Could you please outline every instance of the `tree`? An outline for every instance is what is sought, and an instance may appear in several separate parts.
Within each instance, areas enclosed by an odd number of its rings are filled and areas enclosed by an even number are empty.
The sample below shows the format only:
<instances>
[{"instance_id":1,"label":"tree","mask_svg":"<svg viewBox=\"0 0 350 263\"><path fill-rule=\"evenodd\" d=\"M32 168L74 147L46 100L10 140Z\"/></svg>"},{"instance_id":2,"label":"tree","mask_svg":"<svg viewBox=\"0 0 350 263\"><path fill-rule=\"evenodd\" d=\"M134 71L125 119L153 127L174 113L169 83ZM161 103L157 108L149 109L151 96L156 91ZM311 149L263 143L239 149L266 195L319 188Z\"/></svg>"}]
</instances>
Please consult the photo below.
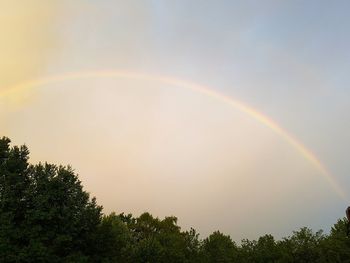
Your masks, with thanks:
<instances>
[{"instance_id":1,"label":"tree","mask_svg":"<svg viewBox=\"0 0 350 263\"><path fill-rule=\"evenodd\" d=\"M301 263L306 262L304 263L311 262L319 262L321 258L321 253L320 246L324 238L323 232L320 230L315 233L310 229L306 227L302 227L299 231L293 231L293 235L290 237L285 239L278 244L279 249L282 251L282 258L281 262L296 262Z\"/></svg>"},{"instance_id":2,"label":"tree","mask_svg":"<svg viewBox=\"0 0 350 263\"><path fill-rule=\"evenodd\" d=\"M346 235L347 231L347 218L342 218L344 219L339 219L337 223L331 228L330 235L326 237L323 241L321 245L322 253L322 258L324 262L350 262L350 238Z\"/></svg>"},{"instance_id":3,"label":"tree","mask_svg":"<svg viewBox=\"0 0 350 263\"><path fill-rule=\"evenodd\" d=\"M277 261L280 256L273 236L271 235L265 235L261 237L259 237L256 248L256 255L257 259L256 262L265 263L270 263L277 262Z\"/></svg>"},{"instance_id":4,"label":"tree","mask_svg":"<svg viewBox=\"0 0 350 263\"><path fill-rule=\"evenodd\" d=\"M94 238L101 220L101 213L102 207L98 206L95 199L90 199L89 194L84 191L78 177L70 167L57 166L49 164L28 165L29 152L26 146L16 147L10 147L10 139L1 137L0 142L0 262L89 262L96 250Z\"/></svg>"},{"instance_id":5,"label":"tree","mask_svg":"<svg viewBox=\"0 0 350 263\"><path fill-rule=\"evenodd\" d=\"M25 217L25 211L28 201L26 197L26 193L29 186L29 180L27 168L28 166L28 156L29 152L26 146L16 147L10 148L10 140L4 137L0 139L0 262L13 262L17 261L18 256L21 252L21 247L25 247L26 243L23 233L24 227L22 223Z\"/></svg>"},{"instance_id":6,"label":"tree","mask_svg":"<svg viewBox=\"0 0 350 263\"><path fill-rule=\"evenodd\" d=\"M202 257L204 260L204 262L218 262L223 263L234 262L238 262L238 250L235 244L231 239L230 236L225 235L218 231L213 232L208 238L204 239L202 247Z\"/></svg>"},{"instance_id":7,"label":"tree","mask_svg":"<svg viewBox=\"0 0 350 263\"><path fill-rule=\"evenodd\" d=\"M112 214L103 217L100 225L98 229L98 234L95 238L97 242L97 251L95 259L94 257L94 262L99 262L101 258L104 258L102 262L106 263L119 262L131 262L132 248L132 240L131 233L127 226L127 224L122 221L121 217L114 213L110 213Z\"/></svg>"},{"instance_id":8,"label":"tree","mask_svg":"<svg viewBox=\"0 0 350 263\"><path fill-rule=\"evenodd\" d=\"M185 252L186 262L200 262L200 247L201 243L199 239L199 235L194 228L192 228L188 231L186 231L182 233L185 243Z\"/></svg>"},{"instance_id":9,"label":"tree","mask_svg":"<svg viewBox=\"0 0 350 263\"><path fill-rule=\"evenodd\" d=\"M169 263L176 262L186 262L192 255L190 250L188 236L180 231L180 228L177 224L177 217L166 217L162 220L155 218L148 213L144 213L135 219L129 216L123 216L123 220L127 222L133 238L133 262L165 262Z\"/></svg>"}]
</instances>

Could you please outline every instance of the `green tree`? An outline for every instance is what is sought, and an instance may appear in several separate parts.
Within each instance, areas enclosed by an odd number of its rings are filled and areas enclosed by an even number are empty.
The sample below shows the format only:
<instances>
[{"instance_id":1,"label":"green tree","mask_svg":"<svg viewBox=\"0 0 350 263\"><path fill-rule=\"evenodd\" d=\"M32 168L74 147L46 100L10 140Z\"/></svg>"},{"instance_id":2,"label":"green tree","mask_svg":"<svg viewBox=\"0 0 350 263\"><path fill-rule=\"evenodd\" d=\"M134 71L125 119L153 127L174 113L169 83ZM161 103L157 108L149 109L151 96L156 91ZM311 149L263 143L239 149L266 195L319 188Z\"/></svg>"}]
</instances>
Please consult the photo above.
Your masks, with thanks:
<instances>
[{"instance_id":1,"label":"green tree","mask_svg":"<svg viewBox=\"0 0 350 263\"><path fill-rule=\"evenodd\" d=\"M234 242L231 240L230 236L225 235L218 231L215 231L208 237L203 241L202 250L202 258L204 262L219 262L221 263L238 262L238 249Z\"/></svg>"},{"instance_id":2,"label":"green tree","mask_svg":"<svg viewBox=\"0 0 350 263\"><path fill-rule=\"evenodd\" d=\"M177 217L167 217L161 221L148 213L144 213L134 220L128 216L123 219L127 222L133 237L133 241L134 247L133 262L186 262L188 257L190 257L185 236L180 230L180 228L177 224Z\"/></svg>"},{"instance_id":3,"label":"green tree","mask_svg":"<svg viewBox=\"0 0 350 263\"><path fill-rule=\"evenodd\" d=\"M191 228L190 230L182 233L185 243L185 253L186 261L184 262L200 262L200 247L201 243L199 239L199 235L196 231L195 229Z\"/></svg>"},{"instance_id":4,"label":"green tree","mask_svg":"<svg viewBox=\"0 0 350 263\"><path fill-rule=\"evenodd\" d=\"M104 263L121 262L131 262L132 248L132 240L131 233L128 228L126 223L122 221L121 217L114 213L110 213L112 214L103 217L100 225L98 229L98 233L95 239L97 243L97 251L95 259L94 257L94 262L98 262L100 261ZM102 258L104 260L99 260Z\"/></svg>"},{"instance_id":5,"label":"green tree","mask_svg":"<svg viewBox=\"0 0 350 263\"><path fill-rule=\"evenodd\" d=\"M282 256L280 262L293 262L297 263L318 262L321 260L321 253L320 246L325 237L321 230L315 233L310 229L306 227L302 227L299 231L293 231L293 235L289 238L285 238L283 241L279 242L278 246L281 251Z\"/></svg>"},{"instance_id":6,"label":"green tree","mask_svg":"<svg viewBox=\"0 0 350 263\"><path fill-rule=\"evenodd\" d=\"M16 147L10 147L10 139L1 137L0 142L0 262L89 262L96 251L94 239L101 220L101 207L97 205L95 199L90 199L89 194L84 191L78 177L70 167L57 166L49 164L28 165L29 152L26 146Z\"/></svg>"},{"instance_id":7,"label":"green tree","mask_svg":"<svg viewBox=\"0 0 350 263\"><path fill-rule=\"evenodd\" d=\"M277 262L280 256L276 243L272 235L265 235L261 237L256 241L242 240L241 248L239 249L240 253L240 262L247 262L266 263L270 263Z\"/></svg>"},{"instance_id":8,"label":"green tree","mask_svg":"<svg viewBox=\"0 0 350 263\"><path fill-rule=\"evenodd\" d=\"M339 219L337 223L331 228L330 235L324 239L321 244L322 252L322 262L350 262L350 239L346 236L347 228L347 218L342 218L344 219Z\"/></svg>"},{"instance_id":9,"label":"green tree","mask_svg":"<svg viewBox=\"0 0 350 263\"><path fill-rule=\"evenodd\" d=\"M258 240L255 250L256 258L256 262L263 263L270 263L277 262L280 256L279 253L276 243L273 236L271 235L265 235L261 237Z\"/></svg>"},{"instance_id":10,"label":"green tree","mask_svg":"<svg viewBox=\"0 0 350 263\"><path fill-rule=\"evenodd\" d=\"M243 239L241 242L241 246L239 248L239 254L240 262L245 263L255 262L255 248L257 244L257 241L255 240L251 241L247 239Z\"/></svg>"},{"instance_id":11,"label":"green tree","mask_svg":"<svg viewBox=\"0 0 350 263\"><path fill-rule=\"evenodd\" d=\"M10 140L4 137L0 139L0 262L17 262L24 247L27 245L28 241L24 234L25 226L23 222L26 216L25 212L28 205L27 193L30 183L28 172L28 156L29 152L26 146L16 147L10 148Z\"/></svg>"}]
</instances>

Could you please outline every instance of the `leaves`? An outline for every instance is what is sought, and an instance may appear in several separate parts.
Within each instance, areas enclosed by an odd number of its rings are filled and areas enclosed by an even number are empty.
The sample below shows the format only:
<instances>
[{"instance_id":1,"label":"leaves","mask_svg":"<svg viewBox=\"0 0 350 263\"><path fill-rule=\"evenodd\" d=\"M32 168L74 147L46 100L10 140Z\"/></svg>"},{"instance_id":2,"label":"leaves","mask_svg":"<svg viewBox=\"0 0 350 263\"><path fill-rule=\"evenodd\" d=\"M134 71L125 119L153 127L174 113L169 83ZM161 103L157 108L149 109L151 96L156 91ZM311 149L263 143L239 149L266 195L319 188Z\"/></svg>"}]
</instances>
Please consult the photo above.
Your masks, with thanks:
<instances>
[{"instance_id":1,"label":"leaves","mask_svg":"<svg viewBox=\"0 0 350 263\"><path fill-rule=\"evenodd\" d=\"M9 139L3 137L0 141L0 149L1 162L0 171L0 195L1 199L0 214L0 262L61 262L62 258L76 257L77 253L81 254L83 258L89 257L93 250L92 248L95 241L91 239L92 235L96 231L101 219L101 209L94 200L89 198L89 194L83 191L81 183L72 168L48 164L28 165L29 152L26 146L9 148Z\"/></svg>"}]
</instances>

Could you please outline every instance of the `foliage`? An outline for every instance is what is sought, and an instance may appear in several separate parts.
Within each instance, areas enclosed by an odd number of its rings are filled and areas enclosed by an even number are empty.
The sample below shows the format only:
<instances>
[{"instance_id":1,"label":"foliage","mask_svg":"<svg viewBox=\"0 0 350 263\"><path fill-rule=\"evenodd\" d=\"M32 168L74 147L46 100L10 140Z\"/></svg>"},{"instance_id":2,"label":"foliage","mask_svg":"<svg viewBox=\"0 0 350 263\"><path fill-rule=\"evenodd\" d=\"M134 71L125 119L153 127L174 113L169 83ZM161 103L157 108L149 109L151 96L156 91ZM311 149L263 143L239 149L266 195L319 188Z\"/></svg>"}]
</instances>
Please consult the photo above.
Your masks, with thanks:
<instances>
[{"instance_id":1,"label":"foliage","mask_svg":"<svg viewBox=\"0 0 350 263\"><path fill-rule=\"evenodd\" d=\"M348 222L346 218L340 219L332 228L328 236L321 231L315 232L305 227L293 232L291 236L278 241L271 235L265 235L255 240L243 240L239 246L229 236L217 231L202 240L194 228L183 232L177 223L177 218L172 216L161 219L154 217L149 213L143 213L138 218L130 214L115 214L103 215L101 206L97 205L95 198L91 198L83 189L82 185L72 168L44 163L34 165L28 164L29 152L26 146L19 146L10 147L10 139L2 137L0 141L0 262L95 262L99 263L128 262L165 262L169 263L186 262L204 263L215 262L291 263L314 262L320 263L333 262L350 262L350 238L346 235Z\"/></svg>"},{"instance_id":2,"label":"foliage","mask_svg":"<svg viewBox=\"0 0 350 263\"><path fill-rule=\"evenodd\" d=\"M205 262L221 262L219 263L237 262L238 256L236 244L231 240L230 236L227 236L218 231L213 232L208 238L204 239L202 247L202 256Z\"/></svg>"},{"instance_id":3,"label":"foliage","mask_svg":"<svg viewBox=\"0 0 350 263\"><path fill-rule=\"evenodd\" d=\"M347 219L343 218L338 220L338 221L332 228L329 236L325 237L322 243L322 262L350 262L350 238L346 235L347 229Z\"/></svg>"},{"instance_id":4,"label":"foliage","mask_svg":"<svg viewBox=\"0 0 350 263\"><path fill-rule=\"evenodd\" d=\"M49 164L28 165L29 152L26 146L9 148L10 139L2 138L0 144L0 262L87 262L94 252L95 235L101 220L101 207L97 205L95 199L90 199L89 194L83 191L81 183L73 170L69 167L57 166Z\"/></svg>"}]
</instances>

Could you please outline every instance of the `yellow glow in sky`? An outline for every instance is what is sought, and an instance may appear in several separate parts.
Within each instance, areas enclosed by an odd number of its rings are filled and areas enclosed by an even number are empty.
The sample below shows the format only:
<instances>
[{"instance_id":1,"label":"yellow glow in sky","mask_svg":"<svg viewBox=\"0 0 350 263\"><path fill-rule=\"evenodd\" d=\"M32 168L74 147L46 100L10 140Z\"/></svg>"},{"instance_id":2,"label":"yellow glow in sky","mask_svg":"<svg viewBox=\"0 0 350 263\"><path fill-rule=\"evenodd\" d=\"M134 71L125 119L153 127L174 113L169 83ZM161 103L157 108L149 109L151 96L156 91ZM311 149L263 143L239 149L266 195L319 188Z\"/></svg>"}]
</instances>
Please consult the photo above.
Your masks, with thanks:
<instances>
[{"instance_id":1,"label":"yellow glow in sky","mask_svg":"<svg viewBox=\"0 0 350 263\"><path fill-rule=\"evenodd\" d=\"M24 80L38 76L40 71L47 62L50 52L58 45L54 41L55 20L59 10L56 1L35 0L31 1L7 0L0 0L0 19L0 92L7 87Z\"/></svg>"}]
</instances>

